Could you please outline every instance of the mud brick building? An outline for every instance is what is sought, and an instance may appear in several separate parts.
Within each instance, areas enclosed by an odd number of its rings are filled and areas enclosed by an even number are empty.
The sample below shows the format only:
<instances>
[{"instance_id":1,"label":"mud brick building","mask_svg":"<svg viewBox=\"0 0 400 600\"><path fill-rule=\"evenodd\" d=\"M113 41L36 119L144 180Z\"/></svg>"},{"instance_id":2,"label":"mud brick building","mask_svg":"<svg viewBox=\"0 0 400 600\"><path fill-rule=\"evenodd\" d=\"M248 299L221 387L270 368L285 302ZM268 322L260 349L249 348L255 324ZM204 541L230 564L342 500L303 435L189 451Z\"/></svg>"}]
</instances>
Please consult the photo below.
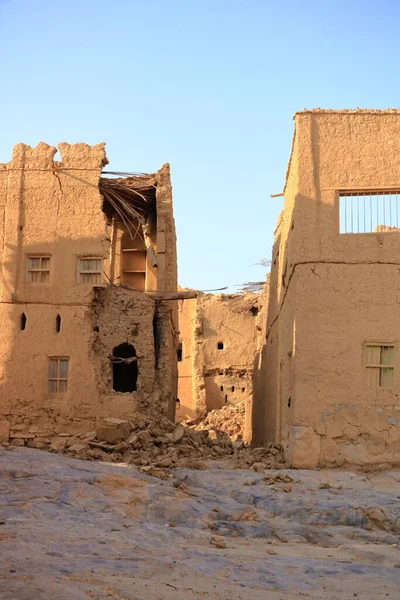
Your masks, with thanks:
<instances>
[{"instance_id":1,"label":"mud brick building","mask_svg":"<svg viewBox=\"0 0 400 600\"><path fill-rule=\"evenodd\" d=\"M267 317L264 341L257 358L253 412L254 443L283 442L289 464L300 467L323 465L400 463L400 188L400 110L372 110L339 111L317 110L300 112L295 115L295 131L284 193L284 208L278 220L274 241Z\"/></svg>"},{"instance_id":2,"label":"mud brick building","mask_svg":"<svg viewBox=\"0 0 400 600\"><path fill-rule=\"evenodd\" d=\"M51 435L62 432L90 431L98 419L105 417L129 418L135 411L158 413L174 418L176 391L177 306L167 298L177 290L176 244L169 165L164 165L153 175L117 176L103 172L107 161L103 144L94 145L61 143L59 147L61 161L54 161L57 149L41 142L35 149L21 143L15 146L11 162L0 165L0 420L1 439L15 443L44 446Z\"/></svg>"}]
</instances>

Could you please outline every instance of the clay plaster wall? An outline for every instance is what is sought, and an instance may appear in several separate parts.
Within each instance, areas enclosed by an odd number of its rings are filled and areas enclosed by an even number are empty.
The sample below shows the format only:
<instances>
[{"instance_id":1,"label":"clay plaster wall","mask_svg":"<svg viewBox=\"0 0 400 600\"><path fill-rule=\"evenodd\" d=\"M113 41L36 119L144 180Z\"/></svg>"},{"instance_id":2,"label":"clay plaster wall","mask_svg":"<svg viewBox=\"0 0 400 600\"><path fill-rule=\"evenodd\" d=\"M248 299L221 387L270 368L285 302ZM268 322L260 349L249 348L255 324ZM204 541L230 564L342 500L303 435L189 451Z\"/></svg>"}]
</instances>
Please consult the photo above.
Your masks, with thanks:
<instances>
[{"instance_id":1,"label":"clay plaster wall","mask_svg":"<svg viewBox=\"0 0 400 600\"><path fill-rule=\"evenodd\" d=\"M272 375L266 389L264 423L257 433L261 441L278 440L284 443L289 461L296 466L335 465L345 463L400 463L399 424L400 362L396 352L395 383L392 389L372 388L366 385L363 346L367 341L397 345L400 334L398 315L399 290L396 277L400 264L400 235L394 231L352 235L339 234L338 190L398 189L400 184L400 113L396 111L306 111L295 116L295 133L285 192L284 210L279 221L275 237L266 338L266 367ZM260 396L254 401L260 405Z\"/></svg>"},{"instance_id":2,"label":"clay plaster wall","mask_svg":"<svg viewBox=\"0 0 400 600\"><path fill-rule=\"evenodd\" d=\"M137 410L161 412L174 419L176 388L176 354L177 332L176 303L157 300L126 286L110 285L111 229L102 210L102 198L98 186L101 169L107 161L102 143L96 146L60 144L61 163L53 162L56 149L41 143L35 149L21 144L14 148L12 162L0 166L0 320L0 438L41 446L55 433L90 430L99 418L109 416L128 418ZM160 212L157 228L159 255L157 290L176 290L176 253L169 166L165 165L153 177L157 185L157 208ZM137 351L139 372L137 392L123 394L112 391L112 368L110 357L115 346L124 342L132 343ZM105 284L97 288L78 283L77 266L81 256L104 259ZM49 394L48 387L48 357L69 357L68 392ZM50 277L48 282L34 283L26 281L26 265L28 256L51 255ZM26 315L26 329L21 330L21 313ZM56 316L61 317L61 331L56 331Z\"/></svg>"},{"instance_id":3,"label":"clay plaster wall","mask_svg":"<svg viewBox=\"0 0 400 600\"><path fill-rule=\"evenodd\" d=\"M241 311L240 303L248 297L204 294L199 293L197 300L183 300L179 314L180 341L182 345L182 362L178 363L179 377L179 387L178 394L181 404L178 418L219 408L228 403L249 402L252 397L252 373L256 343L256 315L249 311ZM220 350L219 345L223 346Z\"/></svg>"}]
</instances>

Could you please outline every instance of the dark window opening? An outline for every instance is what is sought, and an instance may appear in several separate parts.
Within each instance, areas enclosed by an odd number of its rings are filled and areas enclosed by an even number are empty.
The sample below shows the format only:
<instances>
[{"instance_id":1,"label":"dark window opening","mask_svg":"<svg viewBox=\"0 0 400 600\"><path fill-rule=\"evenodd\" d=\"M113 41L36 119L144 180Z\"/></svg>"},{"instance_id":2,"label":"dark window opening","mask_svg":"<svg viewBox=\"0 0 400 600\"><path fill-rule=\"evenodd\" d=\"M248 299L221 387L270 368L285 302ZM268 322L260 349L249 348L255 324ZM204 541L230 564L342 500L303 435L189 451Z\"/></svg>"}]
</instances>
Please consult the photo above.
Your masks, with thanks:
<instances>
[{"instance_id":1,"label":"dark window opening","mask_svg":"<svg viewBox=\"0 0 400 600\"><path fill-rule=\"evenodd\" d=\"M182 355L183 347L182 343L179 343L177 351L177 360L178 362L182 362Z\"/></svg>"},{"instance_id":2,"label":"dark window opening","mask_svg":"<svg viewBox=\"0 0 400 600\"><path fill-rule=\"evenodd\" d=\"M155 363L155 367L157 370L159 360L161 335L160 330L160 324L158 316L159 307L160 301L155 301L155 313L153 319L153 337L154 343Z\"/></svg>"},{"instance_id":3,"label":"dark window opening","mask_svg":"<svg viewBox=\"0 0 400 600\"><path fill-rule=\"evenodd\" d=\"M222 386L220 386L220 391L223 391L224 389L224 387Z\"/></svg>"},{"instance_id":4,"label":"dark window opening","mask_svg":"<svg viewBox=\"0 0 400 600\"><path fill-rule=\"evenodd\" d=\"M25 330L26 328L27 317L26 317L25 313L22 313L20 319L20 328L21 330Z\"/></svg>"},{"instance_id":5,"label":"dark window opening","mask_svg":"<svg viewBox=\"0 0 400 600\"><path fill-rule=\"evenodd\" d=\"M56 332L58 332L58 334L61 330L61 316L58 314L56 318Z\"/></svg>"},{"instance_id":6,"label":"dark window opening","mask_svg":"<svg viewBox=\"0 0 400 600\"><path fill-rule=\"evenodd\" d=\"M242 386L241 390L244 394L246 388L244 386L243 388Z\"/></svg>"},{"instance_id":7,"label":"dark window opening","mask_svg":"<svg viewBox=\"0 0 400 600\"><path fill-rule=\"evenodd\" d=\"M231 388L233 393L235 390L235 386L231 386L233 387Z\"/></svg>"},{"instance_id":8,"label":"dark window opening","mask_svg":"<svg viewBox=\"0 0 400 600\"><path fill-rule=\"evenodd\" d=\"M223 342L218 342L217 345L218 350L223 350L224 346Z\"/></svg>"},{"instance_id":9,"label":"dark window opening","mask_svg":"<svg viewBox=\"0 0 400 600\"><path fill-rule=\"evenodd\" d=\"M227 403L228 397L229 396L225 395L225 405Z\"/></svg>"},{"instance_id":10,"label":"dark window opening","mask_svg":"<svg viewBox=\"0 0 400 600\"><path fill-rule=\"evenodd\" d=\"M138 367L135 348L131 344L123 343L113 349L113 387L114 391L126 393L132 392L137 390Z\"/></svg>"},{"instance_id":11,"label":"dark window opening","mask_svg":"<svg viewBox=\"0 0 400 600\"><path fill-rule=\"evenodd\" d=\"M291 405L291 397L289 397L287 404L287 405L290 409Z\"/></svg>"},{"instance_id":12,"label":"dark window opening","mask_svg":"<svg viewBox=\"0 0 400 600\"><path fill-rule=\"evenodd\" d=\"M254 316L257 316L259 310L258 307L254 306L250 309L250 313Z\"/></svg>"}]
</instances>

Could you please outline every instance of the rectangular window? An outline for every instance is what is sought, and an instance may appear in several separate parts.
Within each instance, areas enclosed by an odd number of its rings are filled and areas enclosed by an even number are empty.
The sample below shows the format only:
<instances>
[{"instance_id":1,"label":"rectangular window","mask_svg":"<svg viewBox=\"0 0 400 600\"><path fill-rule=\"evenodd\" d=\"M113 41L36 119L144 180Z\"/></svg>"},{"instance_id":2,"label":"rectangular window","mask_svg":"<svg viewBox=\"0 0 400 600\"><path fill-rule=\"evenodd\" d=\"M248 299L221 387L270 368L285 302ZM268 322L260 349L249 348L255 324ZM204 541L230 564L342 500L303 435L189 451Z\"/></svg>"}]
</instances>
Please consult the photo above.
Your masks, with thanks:
<instances>
[{"instance_id":1,"label":"rectangular window","mask_svg":"<svg viewBox=\"0 0 400 600\"><path fill-rule=\"evenodd\" d=\"M50 256L29 256L27 259L27 281L31 282L40 283L48 282L50 279Z\"/></svg>"},{"instance_id":2,"label":"rectangular window","mask_svg":"<svg viewBox=\"0 0 400 600\"><path fill-rule=\"evenodd\" d=\"M179 343L177 351L177 360L178 362L182 362L183 356L182 358L183 347L182 343Z\"/></svg>"},{"instance_id":3,"label":"rectangular window","mask_svg":"<svg viewBox=\"0 0 400 600\"><path fill-rule=\"evenodd\" d=\"M69 362L69 358L61 357L56 357L52 358L49 358L48 369L48 393L61 393L67 391L68 378Z\"/></svg>"},{"instance_id":4,"label":"rectangular window","mask_svg":"<svg viewBox=\"0 0 400 600\"><path fill-rule=\"evenodd\" d=\"M90 257L79 259L78 270L78 283L82 284L93 285L101 285L103 282L103 260L100 258L95 258Z\"/></svg>"},{"instance_id":5,"label":"rectangular window","mask_svg":"<svg viewBox=\"0 0 400 600\"><path fill-rule=\"evenodd\" d=\"M354 191L343 191L339 192L339 229L341 234L382 233L391 233L400 231L400 190L356 190Z\"/></svg>"},{"instance_id":6,"label":"rectangular window","mask_svg":"<svg viewBox=\"0 0 400 600\"><path fill-rule=\"evenodd\" d=\"M388 388L393 387L394 383L395 345L366 344L364 348L364 362L366 370L366 379L367 385L375 387L384 387Z\"/></svg>"}]
</instances>

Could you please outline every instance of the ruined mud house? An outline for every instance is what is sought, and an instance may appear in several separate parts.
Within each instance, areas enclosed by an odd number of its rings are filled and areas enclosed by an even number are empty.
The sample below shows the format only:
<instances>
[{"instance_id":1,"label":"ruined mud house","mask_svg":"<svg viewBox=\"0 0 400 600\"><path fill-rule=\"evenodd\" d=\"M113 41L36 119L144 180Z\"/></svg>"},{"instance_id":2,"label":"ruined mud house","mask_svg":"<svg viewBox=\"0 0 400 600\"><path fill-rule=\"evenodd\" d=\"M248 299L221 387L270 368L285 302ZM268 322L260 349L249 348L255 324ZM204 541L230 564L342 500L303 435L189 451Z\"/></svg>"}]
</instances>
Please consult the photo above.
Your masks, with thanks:
<instances>
[{"instance_id":1,"label":"ruined mud house","mask_svg":"<svg viewBox=\"0 0 400 600\"><path fill-rule=\"evenodd\" d=\"M165 164L153 175L110 174L103 171L107 161L103 144L93 145L63 143L59 145L60 161L55 161L56 148L41 143L34 148L21 144L15 145L11 162L0 165L0 320L0 417L1 439L42 447L53 433L90 431L97 420L103 417L129 418L136 410L174 418L176 391L177 306L167 298L177 290L176 245L169 166Z\"/></svg>"},{"instance_id":2,"label":"ruined mud house","mask_svg":"<svg viewBox=\"0 0 400 600\"><path fill-rule=\"evenodd\" d=\"M260 296L256 293L234 294L203 294L197 291L196 298L180 300L178 309L179 319L178 380L178 393L180 404L176 419L180 420L186 417L197 417L208 412L228 405L241 403L245 405L248 425L245 435L247 442L251 437L251 418L253 363L260 329L257 328Z\"/></svg>"},{"instance_id":3,"label":"ruined mud house","mask_svg":"<svg viewBox=\"0 0 400 600\"><path fill-rule=\"evenodd\" d=\"M267 317L263 344L257 357L254 386L253 431L255 443L282 442L289 463L297 467L336 466L346 463L365 464L400 464L400 288L399 279L400 257L400 110L361 110L349 111L312 110L295 114L295 130L284 192L284 207L275 230Z\"/></svg>"}]
</instances>

